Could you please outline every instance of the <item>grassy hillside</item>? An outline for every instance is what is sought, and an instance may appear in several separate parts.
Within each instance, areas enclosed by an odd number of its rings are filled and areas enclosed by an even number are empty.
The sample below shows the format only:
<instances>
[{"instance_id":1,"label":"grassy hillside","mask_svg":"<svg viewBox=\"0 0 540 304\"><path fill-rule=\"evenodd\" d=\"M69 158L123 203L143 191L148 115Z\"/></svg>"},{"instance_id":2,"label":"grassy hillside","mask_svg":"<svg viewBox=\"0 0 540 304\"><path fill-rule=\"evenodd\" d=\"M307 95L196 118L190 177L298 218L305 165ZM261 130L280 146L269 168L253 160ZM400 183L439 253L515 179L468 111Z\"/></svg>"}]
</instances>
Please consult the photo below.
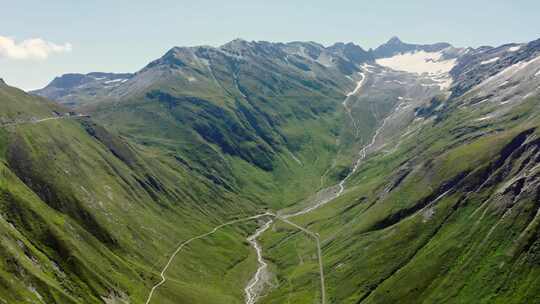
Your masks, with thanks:
<instances>
[{"instance_id":1,"label":"grassy hillside","mask_svg":"<svg viewBox=\"0 0 540 304\"><path fill-rule=\"evenodd\" d=\"M347 79L342 69L353 77L360 59L353 63L341 56L336 66L324 66L314 60L285 52L279 46L262 43L246 45L242 42L235 42L219 50L206 48L186 49L176 48L146 67L119 88L116 98L97 100L78 110L92 115L92 119L64 116L66 110L12 88L2 87L2 102L14 107L26 103L37 113L28 120L27 108L16 109L22 115L2 128L2 150L7 174L15 179L4 187L7 194L19 184L33 197L32 204L46 211L31 209L30 203L12 199L5 199L5 219L37 250L46 252L44 258L62 273L57 276L31 269L22 274L8 271L6 278L20 276L21 285L6 284L7 301L24 302L26 298L40 298L61 302L47 290L53 285L75 302L128 301L137 303L143 301L151 286L159 281L158 273L180 242L209 231L219 223L255 214L267 208L277 209L293 205L345 174L348 166L334 162L337 153L348 154L340 162L351 164L352 153L340 151L347 140L343 127L345 119L341 103L354 85L354 78ZM245 240L247 232L255 230L256 220L225 228L203 240L190 244L171 265L167 273L168 281L155 293L158 303L194 302L201 303L240 303L243 299L243 289L256 267L254 254ZM46 218L39 225L48 231L57 224L58 232L52 236L25 226L31 217L25 212L35 212ZM362 50L338 45L331 52L363 52ZM373 115L366 132L372 132L379 116ZM38 286L36 276L44 276L48 281ZM286 48L305 48L309 45L291 44ZM61 224L46 222L56 217ZM310 45L316 50L323 51L321 46ZM383 115L390 106L381 106ZM23 210L11 210L15 204ZM41 121L51 116L59 119Z\"/></svg>"},{"instance_id":2,"label":"grassy hillside","mask_svg":"<svg viewBox=\"0 0 540 304\"><path fill-rule=\"evenodd\" d=\"M474 109L459 107L460 101L452 101L438 119L425 121L417 131L370 157L348 183L349 189L343 196L319 210L294 220L322 234L329 303L533 303L539 301L538 232L539 173L538 166L540 110L538 97L529 97L506 114L490 120L478 119L495 109L490 105ZM264 243L268 258L276 266L278 286L261 303L312 303L319 300L319 276L313 242L282 224L272 233L265 235Z\"/></svg>"},{"instance_id":3,"label":"grassy hillside","mask_svg":"<svg viewBox=\"0 0 540 304\"><path fill-rule=\"evenodd\" d=\"M246 43L239 41L218 49L201 47L197 48L175 48L143 69L124 85L127 93L114 100L100 102L82 109L91 113L98 121L119 134L153 150L191 164L195 170L233 191L249 196L263 208L269 206L276 208L296 202L320 188L320 177L330 166L338 151L336 140L343 125L342 101L355 84L334 68L327 68L305 58L299 58L305 65L302 69L287 61L289 55L276 45L260 43Z\"/></svg>"},{"instance_id":4,"label":"grassy hillside","mask_svg":"<svg viewBox=\"0 0 540 304\"><path fill-rule=\"evenodd\" d=\"M37 98L3 85L0 89L0 103L11 111L1 114L6 121L18 121L20 124L4 126L0 130L1 173L0 182L1 247L2 263L1 270L0 299L7 303L25 303L39 301L63 303L101 303L106 300L113 303L123 300L138 303L145 300L151 286L159 281L159 272L178 243L195 235L207 232L220 222L254 213L254 205L188 168L189 164L128 143L87 119L59 119L35 123L32 118L41 119L51 116L54 110ZM164 298L159 303L166 303L167 299L208 295L202 303L242 302L242 287L248 279L254 263L252 254L244 240L246 229L252 230L256 223L250 222L227 228L212 238L190 246L188 254L178 259L182 261L169 270L169 276L186 283L163 286L156 296ZM226 249L215 251L206 250L221 242L227 242ZM33 110L28 121L27 105ZM230 281L220 280L225 276L232 277ZM200 284L213 279L215 284Z\"/></svg>"}]
</instances>

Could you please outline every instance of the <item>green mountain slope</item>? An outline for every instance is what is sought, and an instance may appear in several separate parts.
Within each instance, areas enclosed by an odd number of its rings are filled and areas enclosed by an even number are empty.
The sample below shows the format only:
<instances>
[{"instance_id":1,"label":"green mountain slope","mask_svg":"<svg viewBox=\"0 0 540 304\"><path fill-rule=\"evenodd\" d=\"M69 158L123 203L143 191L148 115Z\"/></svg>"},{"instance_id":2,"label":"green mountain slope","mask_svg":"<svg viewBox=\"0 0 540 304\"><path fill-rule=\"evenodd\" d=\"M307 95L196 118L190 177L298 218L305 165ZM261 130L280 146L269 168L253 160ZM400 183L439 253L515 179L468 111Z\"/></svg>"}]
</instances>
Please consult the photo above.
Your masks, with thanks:
<instances>
[{"instance_id":1,"label":"green mountain slope","mask_svg":"<svg viewBox=\"0 0 540 304\"><path fill-rule=\"evenodd\" d=\"M194 174L182 163L171 157L158 157L151 151L129 143L85 118L69 117L40 121L63 111L19 90L3 85L0 88L1 115L6 124L0 129L1 175L0 182L1 246L2 263L1 270L0 299L7 303L25 303L39 301L50 303L121 303L126 302L139 303L144 301L151 287L159 281L159 272L179 242L212 229L218 223L255 212L253 204L229 192L202 176ZM244 229L256 222L247 222L223 230L214 237L190 248L190 252L168 273L173 279L186 281L184 285L171 285L165 288L171 299L190 299L204 295L200 303L240 303L242 299L242 287L247 281L254 262L248 247L244 242ZM207 247L223 243L228 244L222 251L208 251ZM215 284L201 285L209 277L215 280ZM234 279L225 281L214 279L229 275Z\"/></svg>"},{"instance_id":2,"label":"green mountain slope","mask_svg":"<svg viewBox=\"0 0 540 304\"><path fill-rule=\"evenodd\" d=\"M521 61L498 65L494 74L477 75L478 85L455 97L438 96L429 103L415 108L415 118L404 130L389 125L374 142L370 156L349 180L344 195L309 214L294 218L295 222L321 234L328 303L537 303L540 299L538 252L539 247L540 157L540 99L538 71L539 66L537 42L532 42L516 55ZM273 287L260 303L312 303L320 300L319 270L313 241L285 225L281 225L263 237L263 245L277 275ZM456 82L455 87L459 90L467 84ZM477 59L477 66L485 60ZM395 120L400 116L389 116Z\"/></svg>"},{"instance_id":3,"label":"green mountain slope","mask_svg":"<svg viewBox=\"0 0 540 304\"><path fill-rule=\"evenodd\" d=\"M66 89L85 97L71 103L76 110L92 117L67 116L64 109L5 86L4 102L10 103L0 138L5 176L4 227L11 240L4 245L6 261L17 260L2 267L7 301L24 302L25 297L46 297L53 302L71 301L80 303L106 301L143 303L150 288L160 280L159 272L181 242L195 238L170 264L166 283L156 291L155 303L244 303L244 289L260 265L245 238L261 225L263 218L228 226L202 239L197 238L220 224L262 213L269 209L283 215L305 210L289 219L315 233L310 236L277 218L259 239L263 256L269 266L268 281L257 303L321 303L321 276L314 236L321 239L326 303L535 303L539 301L539 207L540 41L474 49L456 49L446 44L412 45L393 39L377 51L369 53L350 43L325 47L315 43L294 42L285 44L236 40L220 47L174 48L122 82L90 97L76 87ZM437 72L409 73L411 66L397 61L428 53L422 63L440 68ZM52 265L53 272L27 263L40 258ZM405 71L390 70L373 59L387 57L382 63ZM18 238L33 246L14 246Z\"/></svg>"},{"instance_id":4,"label":"green mountain slope","mask_svg":"<svg viewBox=\"0 0 540 304\"><path fill-rule=\"evenodd\" d=\"M359 47L344 54L358 54L349 58L341 52L347 45L337 45L330 50L313 43L278 44L237 40L218 48L203 47L187 48L173 48L161 58L149 64L116 90L117 96L108 100L100 100L80 110L92 114L95 119L110 129L138 143L175 157L184 162L194 163L193 169L236 192L251 196L253 200L260 201L260 207L270 206L276 208L296 202L320 187L320 176L328 169L338 150L336 139L343 124L342 102L346 93L354 88L364 51ZM329 58L326 66L319 62L322 53Z\"/></svg>"}]
</instances>

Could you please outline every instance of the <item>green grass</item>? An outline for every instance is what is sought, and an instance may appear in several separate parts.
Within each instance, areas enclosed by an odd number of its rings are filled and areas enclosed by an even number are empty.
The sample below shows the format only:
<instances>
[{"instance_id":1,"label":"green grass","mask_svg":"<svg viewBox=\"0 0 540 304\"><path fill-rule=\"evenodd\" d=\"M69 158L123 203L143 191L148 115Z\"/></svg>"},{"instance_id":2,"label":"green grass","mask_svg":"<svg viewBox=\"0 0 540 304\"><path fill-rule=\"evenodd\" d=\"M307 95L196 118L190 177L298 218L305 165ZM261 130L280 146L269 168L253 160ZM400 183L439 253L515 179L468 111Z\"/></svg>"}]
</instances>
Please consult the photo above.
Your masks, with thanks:
<instances>
[{"instance_id":1,"label":"green grass","mask_svg":"<svg viewBox=\"0 0 540 304\"><path fill-rule=\"evenodd\" d=\"M429 123L413 136L400 143L396 149L371 156L351 179L345 194L322 208L293 220L321 234L323 240L323 250L329 303L530 303L538 301L539 271L537 260L537 203L533 192L522 194L513 207L505 207L512 194L497 194L497 189L509 182L526 160L523 155L491 175L506 172L507 176L475 193L466 192L466 187L477 187L486 180L477 178L497 159L502 148L523 131L540 124L538 113L538 98L530 98L495 122L483 123L475 120L487 111L468 112L452 109L446 119L434 125ZM268 259L274 263L278 272L279 284L261 303L286 303L286 299L294 298L294 303L312 303L317 300L317 264L303 262L315 253L311 242L301 235L283 227L264 235L263 242ZM443 185L462 172L471 172L460 179L452 192L432 206L418 209L413 209ZM404 171L409 172L393 190L387 191ZM476 126L476 131L469 131L460 136L458 131L466 126ZM480 131L487 135L476 138ZM538 136L537 130L530 136Z\"/></svg>"},{"instance_id":2,"label":"green grass","mask_svg":"<svg viewBox=\"0 0 540 304\"><path fill-rule=\"evenodd\" d=\"M0 202L2 217L8 219L21 239L29 243L43 255L38 265L46 263L51 270L13 261L22 255L12 250L2 254L10 264L3 267L6 283L2 285L10 303L23 302L26 297L37 301L39 296L49 302L100 303L103 296L124 299L137 303L145 300L151 286L159 281L159 272L179 242L211 230L213 226L231 219L252 215L267 207L278 209L300 201L335 178L331 176L321 182L320 176L330 167L338 151L336 141L344 115L338 110L343 96L336 88L322 92L309 87L313 83L293 75L291 80L294 85L271 97L275 92L262 90L249 101L216 89L188 91L163 82L147 91L166 93L161 98L143 94L111 107L99 105L93 116L109 129L90 121L65 119L0 128L0 151L5 164L4 190ZM245 239L249 230L254 231L256 223L252 222L225 229L212 237L194 242L178 255L166 275L171 279L156 292L156 303L175 303L180 299L187 302L208 303L243 303L243 288L256 269L255 256ZM35 118L50 117L54 107L12 88L4 88L1 101L14 109L2 114L13 120L12 113L22 113L18 120L28 120L27 108L36 106ZM233 85L219 72L217 76L229 93L233 91ZM23 199L13 193L19 187L31 198ZM243 86L259 86L247 78ZM9 283L15 276L20 283ZM198 99L184 99L195 95ZM35 287L39 295L30 290ZM6 243L5 248L14 247Z\"/></svg>"},{"instance_id":3,"label":"green grass","mask_svg":"<svg viewBox=\"0 0 540 304\"><path fill-rule=\"evenodd\" d=\"M64 119L34 124L26 124L1 129L0 138L1 163L0 196L1 233L0 250L3 260L0 275L0 298L9 303L22 303L29 299L40 301L33 289L47 302L70 303L102 303L102 297L114 296L129 298L134 304L145 300L151 286L159 281L159 272L179 242L208 231L221 222L256 212L253 204L244 198L218 187L203 176L192 172L169 155L129 143L89 122ZM219 235L220 248L229 248L225 250L208 251L210 239L194 245L168 273L174 279L184 283L163 285L163 295L157 295L156 302L164 303L166 294L208 294L208 303L217 303L219 299L229 299L240 302L243 297L241 286L246 282L255 262L245 238L246 231L254 229L255 222L224 230ZM205 278L201 278L199 283L192 282L197 272L190 267L202 261L209 262L201 267L212 269L213 285L204 285ZM40 99L20 100L28 97L8 88L10 97L1 102L14 105L18 102L39 103ZM190 291L189 284L199 285L196 292ZM230 281L217 280L224 277L231 277ZM220 246L224 241L228 246Z\"/></svg>"}]
</instances>

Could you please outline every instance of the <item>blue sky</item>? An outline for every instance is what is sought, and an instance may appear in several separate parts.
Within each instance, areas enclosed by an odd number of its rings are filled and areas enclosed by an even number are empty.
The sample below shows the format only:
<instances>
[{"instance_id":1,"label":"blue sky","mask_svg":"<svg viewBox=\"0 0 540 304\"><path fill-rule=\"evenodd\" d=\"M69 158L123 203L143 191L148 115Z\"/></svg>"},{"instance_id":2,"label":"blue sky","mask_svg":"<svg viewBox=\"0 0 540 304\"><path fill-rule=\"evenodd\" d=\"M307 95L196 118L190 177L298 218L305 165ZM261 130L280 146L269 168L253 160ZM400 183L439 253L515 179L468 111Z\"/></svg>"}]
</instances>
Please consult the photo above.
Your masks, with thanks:
<instances>
[{"instance_id":1,"label":"blue sky","mask_svg":"<svg viewBox=\"0 0 540 304\"><path fill-rule=\"evenodd\" d=\"M383 1L343 0L324 1L282 0L263 1L259 0L234 0L224 1L196 0L189 1L179 0L128 1L124 0L89 0L85 1L59 0L12 1L0 0L2 11L0 21L0 76L12 85L27 89L42 87L56 76L64 73L100 71L111 72L134 72L150 61L157 58L173 46L208 45L220 45L235 38L274 41L308 40L328 44L338 41L352 41L366 48L375 47L395 35L408 42L427 43L446 41L458 46L498 45L509 42L524 42L540 38L540 1L536 0L467 0L438 1L416 0L389 0ZM2 43L13 43L11 52L2 49ZM24 40L42 38L25 44Z\"/></svg>"}]
</instances>

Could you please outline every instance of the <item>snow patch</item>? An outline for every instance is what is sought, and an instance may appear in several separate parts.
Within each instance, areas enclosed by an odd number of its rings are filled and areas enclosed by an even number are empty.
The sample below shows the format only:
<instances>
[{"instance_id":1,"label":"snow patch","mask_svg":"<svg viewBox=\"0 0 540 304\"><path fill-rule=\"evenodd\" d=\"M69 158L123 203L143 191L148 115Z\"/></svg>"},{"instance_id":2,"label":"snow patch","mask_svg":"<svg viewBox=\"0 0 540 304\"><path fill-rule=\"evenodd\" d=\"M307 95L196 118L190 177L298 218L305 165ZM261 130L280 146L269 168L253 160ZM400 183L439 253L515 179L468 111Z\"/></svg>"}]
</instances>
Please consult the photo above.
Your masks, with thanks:
<instances>
[{"instance_id":1,"label":"snow patch","mask_svg":"<svg viewBox=\"0 0 540 304\"><path fill-rule=\"evenodd\" d=\"M386 80L383 82L388 83L396 83L400 85L406 85L407 83L402 81L396 80Z\"/></svg>"},{"instance_id":2,"label":"snow patch","mask_svg":"<svg viewBox=\"0 0 540 304\"><path fill-rule=\"evenodd\" d=\"M442 52L427 52L422 50L410 53L399 54L388 58L377 59L376 63L380 65L394 70L407 72L422 75L427 75L430 79L438 84L422 86L438 86L443 90L449 87L452 83L452 79L448 73L456 64L456 59L452 59L444 60Z\"/></svg>"},{"instance_id":3,"label":"snow patch","mask_svg":"<svg viewBox=\"0 0 540 304\"><path fill-rule=\"evenodd\" d=\"M509 99L505 101L502 101L498 104L503 105L504 105L509 103L513 101L513 99Z\"/></svg>"},{"instance_id":4,"label":"snow patch","mask_svg":"<svg viewBox=\"0 0 540 304\"><path fill-rule=\"evenodd\" d=\"M421 83L420 85L423 87L430 87L439 86L439 84L435 83Z\"/></svg>"},{"instance_id":5,"label":"snow patch","mask_svg":"<svg viewBox=\"0 0 540 304\"><path fill-rule=\"evenodd\" d=\"M493 118L493 116L491 115L487 115L485 116L475 120L476 121L482 121L487 120Z\"/></svg>"},{"instance_id":6,"label":"snow patch","mask_svg":"<svg viewBox=\"0 0 540 304\"><path fill-rule=\"evenodd\" d=\"M404 71L412 73L422 74L426 73L431 74L438 74L447 73L456 65L456 59L442 60L443 52L437 52L415 51L417 52L399 54L392 57L379 59L375 60L377 64L399 71Z\"/></svg>"},{"instance_id":7,"label":"snow patch","mask_svg":"<svg viewBox=\"0 0 540 304\"><path fill-rule=\"evenodd\" d=\"M540 77L540 69L535 75L535 77Z\"/></svg>"},{"instance_id":8,"label":"snow patch","mask_svg":"<svg viewBox=\"0 0 540 304\"><path fill-rule=\"evenodd\" d=\"M360 67L363 69L368 72L375 72L372 70L374 70L377 68L373 66L366 63L365 63Z\"/></svg>"},{"instance_id":9,"label":"snow patch","mask_svg":"<svg viewBox=\"0 0 540 304\"><path fill-rule=\"evenodd\" d=\"M119 83L123 83L129 80L127 79L112 79L114 80L105 81L104 84Z\"/></svg>"},{"instance_id":10,"label":"snow patch","mask_svg":"<svg viewBox=\"0 0 540 304\"><path fill-rule=\"evenodd\" d=\"M508 79L507 81L506 79L505 81L498 85L497 87L501 87L509 83Z\"/></svg>"},{"instance_id":11,"label":"snow patch","mask_svg":"<svg viewBox=\"0 0 540 304\"><path fill-rule=\"evenodd\" d=\"M331 57L324 53L322 53L316 61L317 62L325 67L329 68L330 67L334 66L334 64Z\"/></svg>"},{"instance_id":12,"label":"snow patch","mask_svg":"<svg viewBox=\"0 0 540 304\"><path fill-rule=\"evenodd\" d=\"M498 80L503 80L501 79L507 80L509 79L517 73L530 65L535 63L535 62L540 60L540 55L528 61L522 61L509 66L498 73L492 76L485 80L480 84L479 83L478 87L482 87L490 83L491 82Z\"/></svg>"},{"instance_id":13,"label":"snow patch","mask_svg":"<svg viewBox=\"0 0 540 304\"><path fill-rule=\"evenodd\" d=\"M477 105L485 103L487 101L489 101L489 98L485 98L483 99L478 102L474 103L474 106L478 106Z\"/></svg>"},{"instance_id":14,"label":"snow patch","mask_svg":"<svg viewBox=\"0 0 540 304\"><path fill-rule=\"evenodd\" d=\"M483 65L492 63L498 61L500 57L496 57L489 59L481 62L480 64Z\"/></svg>"},{"instance_id":15,"label":"snow patch","mask_svg":"<svg viewBox=\"0 0 540 304\"><path fill-rule=\"evenodd\" d=\"M508 48L509 53L510 52L514 52L519 50L520 48L521 50L521 46L515 46Z\"/></svg>"},{"instance_id":16,"label":"snow patch","mask_svg":"<svg viewBox=\"0 0 540 304\"><path fill-rule=\"evenodd\" d=\"M425 223L431 220L435 214L435 210L434 207L431 207L427 209L423 212L423 223Z\"/></svg>"}]
</instances>

